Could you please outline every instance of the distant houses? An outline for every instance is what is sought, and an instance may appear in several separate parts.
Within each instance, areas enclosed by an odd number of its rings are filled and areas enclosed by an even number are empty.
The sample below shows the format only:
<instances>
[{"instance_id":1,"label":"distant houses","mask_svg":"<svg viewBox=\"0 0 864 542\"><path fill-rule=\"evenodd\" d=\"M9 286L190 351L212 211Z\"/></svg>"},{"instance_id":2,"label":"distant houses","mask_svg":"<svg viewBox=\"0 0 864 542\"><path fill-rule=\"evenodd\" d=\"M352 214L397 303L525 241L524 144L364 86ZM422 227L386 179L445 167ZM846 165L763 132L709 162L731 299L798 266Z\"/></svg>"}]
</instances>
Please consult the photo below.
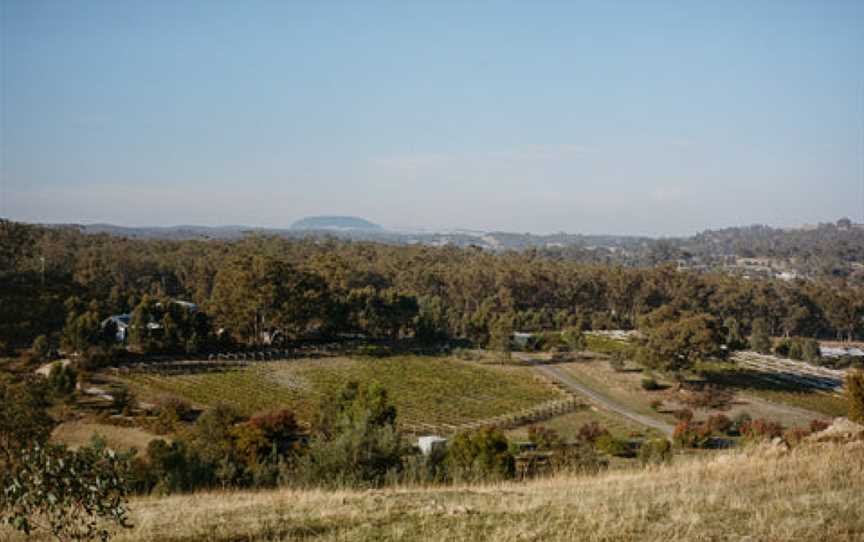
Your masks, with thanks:
<instances>
[{"instance_id":1,"label":"distant houses","mask_svg":"<svg viewBox=\"0 0 864 542\"><path fill-rule=\"evenodd\" d=\"M115 335L117 342L124 343L128 341L132 315L127 313L110 316L101 322L101 327L103 330L109 325L114 324L116 331ZM184 308L190 312L194 312L198 310L197 304L191 302L180 300L172 300L170 303ZM149 331L161 330L163 326L160 322L150 321L146 326ZM162 303L157 303L156 306L160 307Z\"/></svg>"}]
</instances>

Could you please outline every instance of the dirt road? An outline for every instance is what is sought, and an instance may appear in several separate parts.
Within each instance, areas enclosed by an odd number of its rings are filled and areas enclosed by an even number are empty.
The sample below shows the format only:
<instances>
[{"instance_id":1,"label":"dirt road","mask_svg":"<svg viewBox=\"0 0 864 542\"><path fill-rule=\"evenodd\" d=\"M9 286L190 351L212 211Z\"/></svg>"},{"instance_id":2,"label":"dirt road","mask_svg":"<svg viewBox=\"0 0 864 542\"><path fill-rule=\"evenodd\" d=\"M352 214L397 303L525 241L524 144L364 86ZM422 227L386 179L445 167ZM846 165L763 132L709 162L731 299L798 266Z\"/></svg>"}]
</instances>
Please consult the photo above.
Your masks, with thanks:
<instances>
[{"instance_id":1,"label":"dirt road","mask_svg":"<svg viewBox=\"0 0 864 542\"><path fill-rule=\"evenodd\" d=\"M617 413L640 424L658 430L669 437L675 428L671 425L634 411L623 405L583 385L559 368L536 360L527 354L513 352L513 356L530 364L539 372L549 378L558 382L574 392L584 396L600 407Z\"/></svg>"}]
</instances>

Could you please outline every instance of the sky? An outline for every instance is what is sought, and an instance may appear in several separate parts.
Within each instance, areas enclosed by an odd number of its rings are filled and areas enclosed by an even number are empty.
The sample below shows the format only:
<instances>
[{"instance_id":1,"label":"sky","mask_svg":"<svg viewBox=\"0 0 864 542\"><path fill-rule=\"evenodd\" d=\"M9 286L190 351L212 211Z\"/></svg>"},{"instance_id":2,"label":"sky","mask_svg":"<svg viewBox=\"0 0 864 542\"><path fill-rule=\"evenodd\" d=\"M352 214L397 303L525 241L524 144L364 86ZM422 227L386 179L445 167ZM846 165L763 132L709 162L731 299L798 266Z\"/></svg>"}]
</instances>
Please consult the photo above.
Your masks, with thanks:
<instances>
[{"instance_id":1,"label":"sky","mask_svg":"<svg viewBox=\"0 0 864 542\"><path fill-rule=\"evenodd\" d=\"M391 228L435 230L461 228L502 231L680 235L711 228L759 223L783 227L864 216L864 1L538 1L534 2L376 1L147 1L0 0L0 217L31 222L160 225L190 224L283 227L309 215L355 215Z\"/></svg>"}]
</instances>

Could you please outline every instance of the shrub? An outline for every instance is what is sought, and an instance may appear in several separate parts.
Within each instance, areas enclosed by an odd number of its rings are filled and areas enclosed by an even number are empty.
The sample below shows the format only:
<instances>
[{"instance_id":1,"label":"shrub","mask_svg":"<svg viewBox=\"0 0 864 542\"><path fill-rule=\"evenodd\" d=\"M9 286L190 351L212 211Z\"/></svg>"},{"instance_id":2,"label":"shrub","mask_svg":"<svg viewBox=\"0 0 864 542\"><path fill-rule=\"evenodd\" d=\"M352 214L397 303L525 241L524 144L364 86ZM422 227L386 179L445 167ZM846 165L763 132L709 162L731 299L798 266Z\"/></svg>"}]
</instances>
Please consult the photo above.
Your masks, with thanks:
<instances>
[{"instance_id":1,"label":"shrub","mask_svg":"<svg viewBox=\"0 0 864 542\"><path fill-rule=\"evenodd\" d=\"M790 351L792 350L793 342L788 339L781 339L773 348L774 354L780 357L790 357Z\"/></svg>"},{"instance_id":2,"label":"shrub","mask_svg":"<svg viewBox=\"0 0 864 542\"><path fill-rule=\"evenodd\" d=\"M845 394L847 402L848 418L852 421L859 423L864 423L864 371L860 370L856 370L848 372L845 379Z\"/></svg>"},{"instance_id":3,"label":"shrub","mask_svg":"<svg viewBox=\"0 0 864 542\"><path fill-rule=\"evenodd\" d=\"M189 418L192 410L190 405L182 399L174 396L167 396L158 400L157 405L157 419L152 423L151 428L156 434L162 435L176 431L179 427L182 421Z\"/></svg>"},{"instance_id":4,"label":"shrub","mask_svg":"<svg viewBox=\"0 0 864 542\"><path fill-rule=\"evenodd\" d=\"M638 456L642 464L657 464L669 462L672 456L672 446L670 441L664 438L657 438L644 441L640 448Z\"/></svg>"},{"instance_id":5,"label":"shrub","mask_svg":"<svg viewBox=\"0 0 864 542\"><path fill-rule=\"evenodd\" d=\"M293 450L299 439L299 434L300 428L292 411L285 409L281 409L253 415L248 424L261 431L266 439L269 448L275 448L278 454L284 454Z\"/></svg>"},{"instance_id":6,"label":"shrub","mask_svg":"<svg viewBox=\"0 0 864 542\"><path fill-rule=\"evenodd\" d=\"M401 468L401 457L405 451L399 434L396 429L396 410L389 402L386 390L379 385L373 383L362 386L355 382L349 382L343 390L338 400L325 407L306 455L297 462L298 481L311 485L375 487L382 485L389 478L397 476ZM283 413L255 422L268 431L278 427L280 433L289 431L293 416Z\"/></svg>"},{"instance_id":7,"label":"shrub","mask_svg":"<svg viewBox=\"0 0 864 542\"><path fill-rule=\"evenodd\" d=\"M553 450L553 454L550 459L550 466L553 473L596 473L608 467L608 460L604 457L597 453L596 448L586 443L581 443L574 445L563 445Z\"/></svg>"},{"instance_id":8,"label":"shrub","mask_svg":"<svg viewBox=\"0 0 864 542\"><path fill-rule=\"evenodd\" d=\"M514 458L509 449L508 439L499 430L492 428L484 428L472 433L461 433L455 436L449 444L446 461L448 472L452 479L458 481L488 481L512 478L515 473L515 465Z\"/></svg>"},{"instance_id":9,"label":"shrub","mask_svg":"<svg viewBox=\"0 0 864 542\"><path fill-rule=\"evenodd\" d=\"M76 362L78 368L87 371L94 371L112 365L124 355L125 351L122 347L118 346L107 347L99 346L93 346L86 349Z\"/></svg>"},{"instance_id":10,"label":"shrub","mask_svg":"<svg viewBox=\"0 0 864 542\"><path fill-rule=\"evenodd\" d=\"M626 441L614 437L610 434L607 433L597 438L595 444L600 451L609 455L619 457L632 457L633 453Z\"/></svg>"},{"instance_id":11,"label":"shrub","mask_svg":"<svg viewBox=\"0 0 864 542\"><path fill-rule=\"evenodd\" d=\"M599 437L609 434L608 431L597 422L592 421L580 427L577 438L581 441L594 444Z\"/></svg>"},{"instance_id":12,"label":"shrub","mask_svg":"<svg viewBox=\"0 0 864 542\"><path fill-rule=\"evenodd\" d=\"M663 403L663 401L659 399L655 399L650 402L650 406L652 410L657 411L659 412L662 407Z\"/></svg>"},{"instance_id":13,"label":"shrub","mask_svg":"<svg viewBox=\"0 0 864 542\"><path fill-rule=\"evenodd\" d=\"M561 339L571 352L579 352L584 350L587 346L586 339L580 327L570 327L561 334Z\"/></svg>"},{"instance_id":14,"label":"shrub","mask_svg":"<svg viewBox=\"0 0 864 542\"><path fill-rule=\"evenodd\" d=\"M697 391L691 391L682 397L681 401L690 407L703 410L720 409L727 409L733 397L732 392L718 387L708 385Z\"/></svg>"},{"instance_id":15,"label":"shrub","mask_svg":"<svg viewBox=\"0 0 864 542\"><path fill-rule=\"evenodd\" d=\"M74 368L69 364L64 364L61 362L55 362L51 367L48 378L48 385L54 395L60 397L64 397L72 394L75 390L77 382L77 375Z\"/></svg>"},{"instance_id":16,"label":"shrub","mask_svg":"<svg viewBox=\"0 0 864 542\"><path fill-rule=\"evenodd\" d=\"M536 445L537 449L542 450L549 450L560 447L564 444L559 434L555 430L546 428L542 426L530 426L528 429L528 440Z\"/></svg>"},{"instance_id":17,"label":"shrub","mask_svg":"<svg viewBox=\"0 0 864 542\"><path fill-rule=\"evenodd\" d=\"M823 431L831 425L829 423L822 420L816 419L812 419L809 424L809 429L811 433L815 433Z\"/></svg>"},{"instance_id":18,"label":"shrub","mask_svg":"<svg viewBox=\"0 0 864 542\"><path fill-rule=\"evenodd\" d=\"M614 352L611 356L609 360L609 364L612 369L616 372L622 372L625 370L626 366L623 353L621 352Z\"/></svg>"},{"instance_id":19,"label":"shrub","mask_svg":"<svg viewBox=\"0 0 864 542\"><path fill-rule=\"evenodd\" d=\"M751 416L745 412L741 412L733 418L732 423L731 432L737 434L743 434L743 429L748 426L752 420Z\"/></svg>"},{"instance_id":20,"label":"shrub","mask_svg":"<svg viewBox=\"0 0 864 542\"><path fill-rule=\"evenodd\" d=\"M641 385L644 390L650 391L654 391L658 390L662 388L658 382L656 381L654 377L649 376L642 378Z\"/></svg>"},{"instance_id":21,"label":"shrub","mask_svg":"<svg viewBox=\"0 0 864 542\"><path fill-rule=\"evenodd\" d=\"M34 339L30 350L33 361L40 362L45 360L49 357L50 349L50 344L46 335L40 335Z\"/></svg>"},{"instance_id":22,"label":"shrub","mask_svg":"<svg viewBox=\"0 0 864 542\"><path fill-rule=\"evenodd\" d=\"M733 421L723 414L716 414L708 417L707 424L711 431L718 433L727 434L729 433L733 426Z\"/></svg>"},{"instance_id":23,"label":"shrub","mask_svg":"<svg viewBox=\"0 0 864 542\"><path fill-rule=\"evenodd\" d=\"M707 424L701 423L695 423L688 421L682 421L677 424L673 433L673 441L676 446L683 448L707 448L710 443L712 433Z\"/></svg>"},{"instance_id":24,"label":"shrub","mask_svg":"<svg viewBox=\"0 0 864 542\"><path fill-rule=\"evenodd\" d=\"M741 425L740 433L749 440L759 440L770 439L782 436L784 429L780 423L760 418Z\"/></svg>"},{"instance_id":25,"label":"shrub","mask_svg":"<svg viewBox=\"0 0 864 542\"><path fill-rule=\"evenodd\" d=\"M802 356L805 361L812 363L818 363L821 358L821 351L819 341L813 338L809 338L804 340L802 347Z\"/></svg>"},{"instance_id":26,"label":"shrub","mask_svg":"<svg viewBox=\"0 0 864 542\"><path fill-rule=\"evenodd\" d=\"M786 431L783 435L783 440L791 446L797 445L804 440L804 438L810 435L810 431L806 428L797 427L793 427Z\"/></svg>"}]
</instances>

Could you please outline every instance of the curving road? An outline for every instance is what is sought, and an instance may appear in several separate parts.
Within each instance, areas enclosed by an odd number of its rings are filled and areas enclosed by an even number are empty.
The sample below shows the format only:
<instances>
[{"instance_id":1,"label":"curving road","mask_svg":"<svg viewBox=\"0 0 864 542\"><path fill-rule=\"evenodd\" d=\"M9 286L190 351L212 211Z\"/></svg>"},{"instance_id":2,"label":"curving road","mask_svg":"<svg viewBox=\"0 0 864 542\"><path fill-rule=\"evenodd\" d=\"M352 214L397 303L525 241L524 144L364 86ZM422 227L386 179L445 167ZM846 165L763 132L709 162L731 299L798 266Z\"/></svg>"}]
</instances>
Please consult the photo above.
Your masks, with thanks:
<instances>
[{"instance_id":1,"label":"curving road","mask_svg":"<svg viewBox=\"0 0 864 542\"><path fill-rule=\"evenodd\" d=\"M539 372L549 378L558 382L575 393L585 396L597 405L621 415L640 424L657 430L668 436L672 435L675 428L671 425L634 411L625 406L602 395L578 382L564 371L553 365L544 364L523 353L513 352L515 357L530 364Z\"/></svg>"}]
</instances>

